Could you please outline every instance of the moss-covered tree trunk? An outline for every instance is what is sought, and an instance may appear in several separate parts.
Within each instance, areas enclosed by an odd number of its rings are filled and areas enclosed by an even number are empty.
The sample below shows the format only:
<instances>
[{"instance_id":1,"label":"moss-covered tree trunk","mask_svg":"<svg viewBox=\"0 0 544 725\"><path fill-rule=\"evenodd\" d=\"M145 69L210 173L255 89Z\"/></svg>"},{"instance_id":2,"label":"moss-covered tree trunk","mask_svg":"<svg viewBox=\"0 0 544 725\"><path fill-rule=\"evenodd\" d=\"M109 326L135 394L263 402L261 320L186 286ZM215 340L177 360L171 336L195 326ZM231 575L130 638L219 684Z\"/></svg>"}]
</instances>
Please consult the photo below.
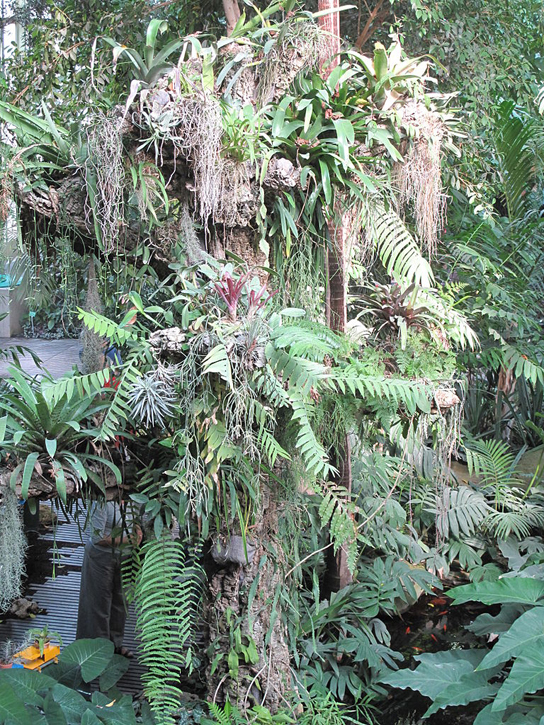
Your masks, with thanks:
<instances>
[{"instance_id":1,"label":"moss-covered tree trunk","mask_svg":"<svg viewBox=\"0 0 544 725\"><path fill-rule=\"evenodd\" d=\"M210 701L223 704L227 699L243 711L254 704L261 704L275 713L280 706L290 685L290 658L281 611L281 590L284 585L281 541L277 539L278 509L272 490L262 488L260 500L260 507L255 524L249 533L245 549L241 537L230 536L225 532L212 546L213 570L210 574L208 594L204 612L208 627L209 639L207 682Z\"/></svg>"}]
</instances>

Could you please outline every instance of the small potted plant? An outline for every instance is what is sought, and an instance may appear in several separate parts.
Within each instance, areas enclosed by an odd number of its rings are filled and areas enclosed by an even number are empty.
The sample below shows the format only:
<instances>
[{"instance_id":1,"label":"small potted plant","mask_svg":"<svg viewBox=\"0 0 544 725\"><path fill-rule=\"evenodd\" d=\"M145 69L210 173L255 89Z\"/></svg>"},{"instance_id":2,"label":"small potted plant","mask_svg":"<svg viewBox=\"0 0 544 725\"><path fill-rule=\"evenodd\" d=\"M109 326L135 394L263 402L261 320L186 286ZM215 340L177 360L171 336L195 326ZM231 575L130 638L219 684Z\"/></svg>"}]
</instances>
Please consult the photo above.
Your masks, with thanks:
<instances>
[{"instance_id":1,"label":"small potted plant","mask_svg":"<svg viewBox=\"0 0 544 725\"><path fill-rule=\"evenodd\" d=\"M0 669L6 669L14 667L21 667L23 666L15 661L20 652L27 646L28 642L16 642L12 640L7 640L4 642L0 643Z\"/></svg>"},{"instance_id":2,"label":"small potted plant","mask_svg":"<svg viewBox=\"0 0 544 725\"><path fill-rule=\"evenodd\" d=\"M58 632L50 631L46 624L42 629L36 628L29 629L28 636L33 645L39 650L40 657L47 661L51 658L47 656L49 650L55 649L54 654L50 652L51 656L56 656L59 652L59 646L51 646L51 641L56 640L62 647L62 637Z\"/></svg>"}]
</instances>

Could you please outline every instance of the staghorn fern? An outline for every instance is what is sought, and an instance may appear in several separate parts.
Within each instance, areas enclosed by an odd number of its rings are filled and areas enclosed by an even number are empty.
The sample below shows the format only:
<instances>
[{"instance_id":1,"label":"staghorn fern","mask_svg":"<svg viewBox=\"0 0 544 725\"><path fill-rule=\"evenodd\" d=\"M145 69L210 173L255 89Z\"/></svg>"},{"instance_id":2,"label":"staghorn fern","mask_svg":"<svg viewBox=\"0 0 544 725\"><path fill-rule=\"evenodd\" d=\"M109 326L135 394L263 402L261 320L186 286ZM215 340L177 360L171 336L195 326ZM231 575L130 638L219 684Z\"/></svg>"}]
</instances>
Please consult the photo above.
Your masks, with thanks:
<instances>
[{"instance_id":1,"label":"staghorn fern","mask_svg":"<svg viewBox=\"0 0 544 725\"><path fill-rule=\"evenodd\" d=\"M192 665L192 652L190 648L186 649L197 611L201 585L198 568L193 564L187 565L184 547L180 541L171 539L166 533L161 539L150 541L142 546L140 568L136 577L134 592L137 618L137 628L141 642L140 661L148 670L142 677L145 693L158 725L173 725L176 721L173 713L179 708L180 698L179 680L182 669Z\"/></svg>"}]
</instances>

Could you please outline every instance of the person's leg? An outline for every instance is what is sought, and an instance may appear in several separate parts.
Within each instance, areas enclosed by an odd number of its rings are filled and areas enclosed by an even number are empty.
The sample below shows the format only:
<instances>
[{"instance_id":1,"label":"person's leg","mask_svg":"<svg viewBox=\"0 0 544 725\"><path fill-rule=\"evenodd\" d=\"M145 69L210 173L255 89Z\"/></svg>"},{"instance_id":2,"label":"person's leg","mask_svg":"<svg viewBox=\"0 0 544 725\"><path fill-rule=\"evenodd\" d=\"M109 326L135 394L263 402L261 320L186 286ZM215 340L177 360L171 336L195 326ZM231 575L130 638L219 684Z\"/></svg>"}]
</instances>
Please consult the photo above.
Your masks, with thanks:
<instances>
[{"instance_id":1,"label":"person's leg","mask_svg":"<svg viewBox=\"0 0 544 725\"><path fill-rule=\"evenodd\" d=\"M105 548L103 552L88 542L85 548L85 552L82 569L76 638L103 638L110 639L110 615L112 598L114 565L112 553Z\"/></svg>"},{"instance_id":2,"label":"person's leg","mask_svg":"<svg viewBox=\"0 0 544 725\"><path fill-rule=\"evenodd\" d=\"M121 571L121 557L116 555L112 584L112 592L110 616L110 638L113 642L117 650L120 650L123 644L124 633L127 614L127 605L122 586Z\"/></svg>"}]
</instances>

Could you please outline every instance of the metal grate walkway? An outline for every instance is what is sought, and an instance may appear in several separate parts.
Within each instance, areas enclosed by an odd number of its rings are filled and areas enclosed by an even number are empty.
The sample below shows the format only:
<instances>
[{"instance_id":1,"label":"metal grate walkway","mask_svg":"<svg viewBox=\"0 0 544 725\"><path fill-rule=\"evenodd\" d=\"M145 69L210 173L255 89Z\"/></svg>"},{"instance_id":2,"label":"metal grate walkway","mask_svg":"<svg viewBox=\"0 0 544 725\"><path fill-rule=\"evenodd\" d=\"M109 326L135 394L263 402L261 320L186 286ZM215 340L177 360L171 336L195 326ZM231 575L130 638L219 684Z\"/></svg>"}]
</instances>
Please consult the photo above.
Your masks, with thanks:
<instances>
[{"instance_id":1,"label":"metal grate walkway","mask_svg":"<svg viewBox=\"0 0 544 725\"><path fill-rule=\"evenodd\" d=\"M60 633L64 646L75 641L81 571L85 543L81 538L77 523L70 517L67 521L60 511L56 533L40 524L40 541L49 542L48 555L53 561L53 576L47 576L43 582L32 581L32 576L27 584L25 596L35 601L41 609L46 609L45 613L36 615L33 619L23 619L9 618L0 624L0 641L22 641L30 628L41 628L46 624L51 631ZM136 695L142 688L140 676L145 670L134 658L130 663L130 667L118 684L120 691ZM135 614L132 606L127 617L124 645L136 653L138 645L135 635ZM32 546L29 550L30 558L35 553ZM45 507L49 505L42 502L40 506Z\"/></svg>"}]
</instances>

